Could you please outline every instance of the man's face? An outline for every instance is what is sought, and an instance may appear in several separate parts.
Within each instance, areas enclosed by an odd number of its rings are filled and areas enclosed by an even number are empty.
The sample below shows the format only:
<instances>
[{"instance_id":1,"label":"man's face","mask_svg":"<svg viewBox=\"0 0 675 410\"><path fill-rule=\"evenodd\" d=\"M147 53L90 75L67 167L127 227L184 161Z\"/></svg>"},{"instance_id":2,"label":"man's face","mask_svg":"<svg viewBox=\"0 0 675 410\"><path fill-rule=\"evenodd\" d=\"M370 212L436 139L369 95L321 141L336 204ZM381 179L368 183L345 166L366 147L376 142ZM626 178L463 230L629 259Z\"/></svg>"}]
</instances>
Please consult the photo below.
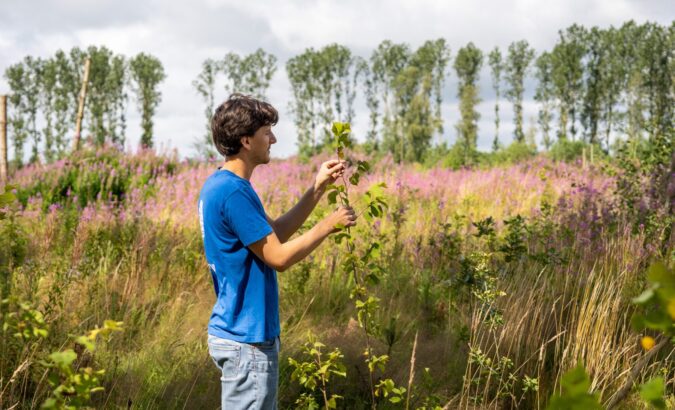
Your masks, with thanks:
<instances>
[{"instance_id":1,"label":"man's face","mask_svg":"<svg viewBox=\"0 0 675 410\"><path fill-rule=\"evenodd\" d=\"M271 124L260 128L256 131L253 137L249 137L251 159L253 160L255 164L267 164L270 160L270 153L271 145L277 141L272 129Z\"/></svg>"}]
</instances>

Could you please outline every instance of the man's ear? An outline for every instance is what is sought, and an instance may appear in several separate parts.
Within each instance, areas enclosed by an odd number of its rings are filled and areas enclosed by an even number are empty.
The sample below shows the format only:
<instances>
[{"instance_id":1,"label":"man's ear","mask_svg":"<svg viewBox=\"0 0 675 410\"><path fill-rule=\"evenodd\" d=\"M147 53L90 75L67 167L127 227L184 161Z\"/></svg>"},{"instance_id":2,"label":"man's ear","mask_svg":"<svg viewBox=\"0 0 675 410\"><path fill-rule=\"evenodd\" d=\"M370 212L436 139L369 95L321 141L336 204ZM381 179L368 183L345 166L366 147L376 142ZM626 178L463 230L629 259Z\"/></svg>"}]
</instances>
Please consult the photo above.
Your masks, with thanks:
<instances>
[{"instance_id":1,"label":"man's ear","mask_svg":"<svg viewBox=\"0 0 675 410\"><path fill-rule=\"evenodd\" d=\"M240 138L240 143L241 143L243 148L250 149L250 137L248 136L244 136Z\"/></svg>"}]
</instances>

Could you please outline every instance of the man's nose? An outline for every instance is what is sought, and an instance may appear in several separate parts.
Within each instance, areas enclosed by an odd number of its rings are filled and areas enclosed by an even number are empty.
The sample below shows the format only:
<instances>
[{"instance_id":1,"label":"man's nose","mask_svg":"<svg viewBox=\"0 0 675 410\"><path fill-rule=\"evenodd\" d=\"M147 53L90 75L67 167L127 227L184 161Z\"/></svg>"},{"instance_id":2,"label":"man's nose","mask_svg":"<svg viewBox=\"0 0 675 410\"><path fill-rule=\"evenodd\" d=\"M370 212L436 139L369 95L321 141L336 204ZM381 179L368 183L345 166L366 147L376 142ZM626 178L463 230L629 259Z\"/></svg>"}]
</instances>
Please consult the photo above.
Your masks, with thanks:
<instances>
[{"instance_id":1,"label":"man's nose","mask_svg":"<svg viewBox=\"0 0 675 410\"><path fill-rule=\"evenodd\" d=\"M277 140L274 134L273 133L270 141L270 144L273 144L277 142Z\"/></svg>"}]
</instances>

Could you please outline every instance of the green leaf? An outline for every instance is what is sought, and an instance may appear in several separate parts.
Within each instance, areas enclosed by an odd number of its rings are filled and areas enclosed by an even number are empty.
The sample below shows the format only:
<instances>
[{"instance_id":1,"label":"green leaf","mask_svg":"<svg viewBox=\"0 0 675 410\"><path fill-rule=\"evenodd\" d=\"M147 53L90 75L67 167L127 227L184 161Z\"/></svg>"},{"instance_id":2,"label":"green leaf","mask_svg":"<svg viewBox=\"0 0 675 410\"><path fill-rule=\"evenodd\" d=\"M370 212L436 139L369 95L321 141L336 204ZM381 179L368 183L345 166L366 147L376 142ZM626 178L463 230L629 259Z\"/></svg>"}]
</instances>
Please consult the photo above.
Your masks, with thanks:
<instances>
[{"instance_id":1,"label":"green leaf","mask_svg":"<svg viewBox=\"0 0 675 410\"><path fill-rule=\"evenodd\" d=\"M48 398L41 406L42 409L53 409L57 408L57 403L56 399L52 398Z\"/></svg>"},{"instance_id":2,"label":"green leaf","mask_svg":"<svg viewBox=\"0 0 675 410\"><path fill-rule=\"evenodd\" d=\"M104 328L108 329L112 331L123 331L123 322L119 321L109 320L105 320L104 323Z\"/></svg>"},{"instance_id":3,"label":"green leaf","mask_svg":"<svg viewBox=\"0 0 675 410\"><path fill-rule=\"evenodd\" d=\"M672 281L671 274L669 274L667 267L663 263L659 261L654 263L649 266L647 273L647 277L650 282L655 283L668 283Z\"/></svg>"},{"instance_id":4,"label":"green leaf","mask_svg":"<svg viewBox=\"0 0 675 410\"><path fill-rule=\"evenodd\" d=\"M51 361L58 366L62 368L70 366L76 359L77 355L71 348L62 352L54 352L48 356Z\"/></svg>"},{"instance_id":5,"label":"green leaf","mask_svg":"<svg viewBox=\"0 0 675 410\"><path fill-rule=\"evenodd\" d=\"M80 336L75 339L76 343L83 345L86 349L92 352L95 350L95 343L87 337L85 336Z\"/></svg>"},{"instance_id":6,"label":"green leaf","mask_svg":"<svg viewBox=\"0 0 675 410\"><path fill-rule=\"evenodd\" d=\"M357 170L360 172L366 172L370 170L370 166L368 162L366 161L358 161L357 164Z\"/></svg>"},{"instance_id":7,"label":"green leaf","mask_svg":"<svg viewBox=\"0 0 675 410\"><path fill-rule=\"evenodd\" d=\"M640 387L640 395L642 399L658 409L666 409L666 404L663 397L665 393L665 389L664 380L662 377L657 377L644 384Z\"/></svg>"},{"instance_id":8,"label":"green leaf","mask_svg":"<svg viewBox=\"0 0 675 410\"><path fill-rule=\"evenodd\" d=\"M3 206L12 203L16 200L16 196L12 193L10 192L6 192L1 194L0 195L0 206Z\"/></svg>"},{"instance_id":9,"label":"green leaf","mask_svg":"<svg viewBox=\"0 0 675 410\"><path fill-rule=\"evenodd\" d=\"M337 202L337 196L338 192L335 190L328 192L328 200L329 204L336 204Z\"/></svg>"},{"instance_id":10,"label":"green leaf","mask_svg":"<svg viewBox=\"0 0 675 410\"><path fill-rule=\"evenodd\" d=\"M644 316L639 314L635 314L631 319L631 324L634 330L639 331L637 332L644 330L646 327Z\"/></svg>"},{"instance_id":11,"label":"green leaf","mask_svg":"<svg viewBox=\"0 0 675 410\"><path fill-rule=\"evenodd\" d=\"M380 243L376 242L372 243L368 251L371 257L376 258L378 258L381 254L381 247Z\"/></svg>"},{"instance_id":12,"label":"green leaf","mask_svg":"<svg viewBox=\"0 0 675 410\"><path fill-rule=\"evenodd\" d=\"M333 122L332 129L332 133L336 136L340 136L338 135L342 134L344 128L344 124L340 122Z\"/></svg>"},{"instance_id":13,"label":"green leaf","mask_svg":"<svg viewBox=\"0 0 675 410\"><path fill-rule=\"evenodd\" d=\"M346 371L331 370L331 373L342 377L346 377Z\"/></svg>"},{"instance_id":14,"label":"green leaf","mask_svg":"<svg viewBox=\"0 0 675 410\"><path fill-rule=\"evenodd\" d=\"M669 331L672 325L672 320L664 311L660 310L658 311L652 311L648 313L644 316L644 323L646 327L656 330L660 330L666 333Z\"/></svg>"},{"instance_id":15,"label":"green leaf","mask_svg":"<svg viewBox=\"0 0 675 410\"><path fill-rule=\"evenodd\" d=\"M654 290L653 288L649 288L643 292L638 296L632 299L633 304L642 304L646 303L655 295Z\"/></svg>"},{"instance_id":16,"label":"green leaf","mask_svg":"<svg viewBox=\"0 0 675 410\"><path fill-rule=\"evenodd\" d=\"M576 395L583 394L588 392L591 384L590 379L581 365L580 365L564 374L561 380L561 386L566 393L570 395Z\"/></svg>"},{"instance_id":17,"label":"green leaf","mask_svg":"<svg viewBox=\"0 0 675 410\"><path fill-rule=\"evenodd\" d=\"M373 285L376 285L380 283L380 279L379 278L376 274L372 273L369 273L365 278L367 281Z\"/></svg>"}]
</instances>

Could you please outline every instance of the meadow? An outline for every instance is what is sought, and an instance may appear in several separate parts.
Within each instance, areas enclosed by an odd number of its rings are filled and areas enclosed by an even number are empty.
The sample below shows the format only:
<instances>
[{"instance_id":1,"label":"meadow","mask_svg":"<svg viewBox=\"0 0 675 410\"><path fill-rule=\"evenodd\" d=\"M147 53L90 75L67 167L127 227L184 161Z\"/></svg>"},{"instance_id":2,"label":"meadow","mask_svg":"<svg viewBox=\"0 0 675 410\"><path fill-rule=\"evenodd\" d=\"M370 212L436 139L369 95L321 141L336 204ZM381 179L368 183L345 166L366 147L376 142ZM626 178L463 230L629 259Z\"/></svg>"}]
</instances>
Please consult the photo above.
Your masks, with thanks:
<instances>
[{"instance_id":1,"label":"meadow","mask_svg":"<svg viewBox=\"0 0 675 410\"><path fill-rule=\"evenodd\" d=\"M635 308L631 300L645 288L645 271L653 260L673 261L670 204L652 192L649 179L626 179L626 171L606 162L557 162L543 155L516 164L460 170L395 163L391 157L368 158L363 154L348 154L353 163L367 158L372 166L348 192L358 212L365 212L364 193L376 183L384 182L385 213L379 218L361 218L352 233L354 249L367 249L375 241L382 246L368 257L376 276L367 290L380 301L363 321L353 299L354 279L345 273L346 243L328 239L308 258L279 276L281 317L280 408L324 406L320 388L310 389L297 378L297 363L312 361L305 343L318 340L321 356L338 347L336 371L325 385L325 394L336 394L336 407L352 409L381 408L500 408L545 408L552 394L560 391L561 375L581 362L590 376L591 388L605 406L618 396L626 383L640 383L660 374L666 381L668 406L675 407L672 345L649 357L648 364L636 368L646 354L639 342L644 335L630 327ZM3 210L0 241L3 328L0 351L0 408L38 408L69 375L50 353L74 349L71 371L106 369L95 377L103 389L94 389L86 404L98 408L218 408L220 377L208 354L205 331L215 296L204 258L196 207L201 184L220 164L213 162L179 161L175 155L142 151L127 154L110 147L83 151L49 165L31 165L18 170L11 180L16 198ZM327 153L303 162L295 158L274 161L255 170L252 182L271 218L278 217L301 197ZM76 339L108 321L120 322L121 331L102 332L92 350ZM369 369L362 357L367 341L374 354L388 356L381 368ZM633 388L615 408L646 408ZM335 206L324 199L301 230L310 227ZM369 374L377 381L391 379L398 390L384 388L372 398ZM368 337L361 325L370 324Z\"/></svg>"}]
</instances>

